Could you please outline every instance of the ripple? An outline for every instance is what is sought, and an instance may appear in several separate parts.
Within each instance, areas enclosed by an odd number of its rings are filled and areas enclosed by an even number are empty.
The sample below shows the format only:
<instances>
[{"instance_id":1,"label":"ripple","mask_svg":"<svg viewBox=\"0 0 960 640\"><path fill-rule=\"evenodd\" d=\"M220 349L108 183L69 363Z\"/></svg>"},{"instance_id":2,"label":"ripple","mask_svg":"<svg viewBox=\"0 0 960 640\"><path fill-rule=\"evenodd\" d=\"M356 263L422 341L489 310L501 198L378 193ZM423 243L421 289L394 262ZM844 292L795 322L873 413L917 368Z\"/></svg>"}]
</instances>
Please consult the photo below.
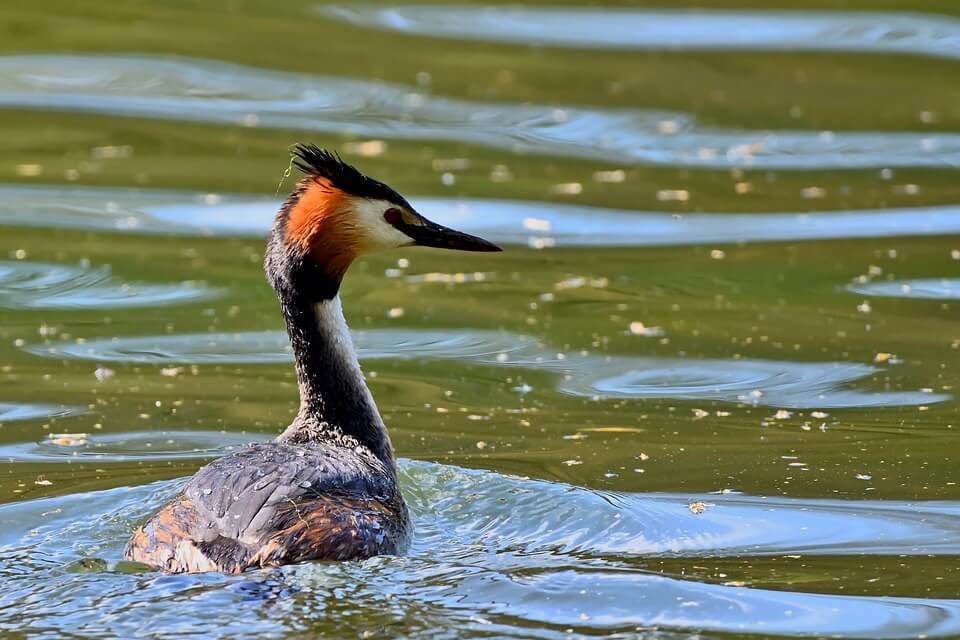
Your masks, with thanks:
<instances>
[{"instance_id":1,"label":"ripple","mask_svg":"<svg viewBox=\"0 0 960 640\"><path fill-rule=\"evenodd\" d=\"M634 358L615 357L611 358L586 358L568 365L565 361L554 365L571 372L559 385L560 391L576 395L610 398L667 398L689 400L713 400L798 409L924 405L949 400L949 395L907 391L867 391L843 388L848 384L866 378L880 370L861 363L819 362L802 363L753 359L736 359Z\"/></svg>"},{"instance_id":2,"label":"ripple","mask_svg":"<svg viewBox=\"0 0 960 640\"><path fill-rule=\"evenodd\" d=\"M140 432L84 434L80 437L74 434L70 445L58 444L56 436L37 442L0 445L0 458L8 462L72 462L79 458L107 462L194 459L210 458L223 455L233 448L257 441L265 441L271 438L258 434L206 431L146 431Z\"/></svg>"},{"instance_id":3,"label":"ripple","mask_svg":"<svg viewBox=\"0 0 960 640\"><path fill-rule=\"evenodd\" d=\"M66 342L25 347L32 354L52 357L111 362L202 364L261 364L293 362L287 334L283 331L252 332L165 335L88 340L81 344ZM399 359L428 358L439 359L492 360L499 354L531 349L537 343L533 338L495 331L467 330L362 330L353 332L355 345L361 359Z\"/></svg>"},{"instance_id":4,"label":"ripple","mask_svg":"<svg viewBox=\"0 0 960 640\"><path fill-rule=\"evenodd\" d=\"M931 278L929 279L919 279L884 281L851 284L847 289L852 292L869 296L926 299L960 299L960 279L952 278Z\"/></svg>"},{"instance_id":5,"label":"ripple","mask_svg":"<svg viewBox=\"0 0 960 640\"><path fill-rule=\"evenodd\" d=\"M531 201L416 197L410 199L421 212L439 222L507 244L526 244L535 236L546 235L561 247L596 246L670 246L724 243L743 243L960 234L960 205L811 213L759 213L743 214L709 213L676 215L671 213L622 210ZM227 195L195 194L172 191L58 187L31 187L0 185L0 224L139 232L256 237L267 235L280 200ZM546 231L534 232L524 226L524 220L532 218L545 222Z\"/></svg>"},{"instance_id":6,"label":"ripple","mask_svg":"<svg viewBox=\"0 0 960 640\"><path fill-rule=\"evenodd\" d=\"M4 402L0 402L0 423L22 420L27 420L39 418L47 418L60 417L82 412L80 407L58 406L43 404L10 403Z\"/></svg>"},{"instance_id":7,"label":"ripple","mask_svg":"<svg viewBox=\"0 0 960 640\"><path fill-rule=\"evenodd\" d=\"M0 261L0 306L12 309L92 309L123 308L178 304L211 297L220 292L193 282L170 285L135 283L117 283L107 267L93 268L81 265L68 265L21 261Z\"/></svg>"},{"instance_id":8,"label":"ripple","mask_svg":"<svg viewBox=\"0 0 960 640\"><path fill-rule=\"evenodd\" d=\"M511 43L597 49L682 50L815 51L911 54L960 60L960 20L947 16L884 12L802 11L651 10L608 7L601 9L570 7L384 6L362 5L321 7L323 13L358 25L424 36Z\"/></svg>"},{"instance_id":9,"label":"ripple","mask_svg":"<svg viewBox=\"0 0 960 640\"><path fill-rule=\"evenodd\" d=\"M312 131L411 140L438 140L491 147L518 153L583 158L646 165L722 168L749 166L761 169L814 169L888 167L948 167L960 164L960 134L880 131L838 132L825 137L820 132L798 130L756 131L699 126L693 114L639 109L596 109L557 105L526 105L473 101L429 95L414 87L338 77L288 73L198 59L139 56L17 55L0 57L0 107L77 112ZM665 120L671 122L669 133L662 130Z\"/></svg>"},{"instance_id":10,"label":"ripple","mask_svg":"<svg viewBox=\"0 0 960 640\"><path fill-rule=\"evenodd\" d=\"M16 624L80 634L107 627L114 635L129 636L144 628L170 628L172 606L178 627L217 637L280 635L296 630L285 625L318 616L353 632L358 619L396 610L412 636L433 637L437 629L474 629L497 635L525 635L533 625L542 628L544 637L565 637L561 626L595 631L654 626L663 631L704 630L722 633L789 634L878 638L905 638L960 634L960 600L913 597L845 596L711 584L638 570L625 559L651 557L755 557L809 554L858 558L868 554L879 568L932 554L950 557L960 553L960 503L793 499L730 495L645 494L602 493L573 486L403 459L400 476L418 531L409 556L356 563L306 564L241 576L130 574L115 571L65 572L63 566L93 557L115 563L133 526L178 492L181 480L0 505L0 550L9 561L0 570L6 585L0 597L0 626ZM711 508L695 517L687 507L691 498L708 501ZM263 615L263 609L277 606L296 615ZM816 572L816 558L807 560L807 572Z\"/></svg>"},{"instance_id":11,"label":"ripple","mask_svg":"<svg viewBox=\"0 0 960 640\"><path fill-rule=\"evenodd\" d=\"M880 369L861 363L820 362L806 363L752 359L707 359L577 355L559 359L533 337L497 331L386 329L353 332L360 359L454 359L484 365L548 370L559 373L558 390L571 395L598 398L707 400L790 408L827 408L925 405L948 400L949 395L907 391L870 391L844 388L849 384L869 377ZM263 364L293 362L287 337L283 331L193 334L112 338L25 346L24 350L39 356L107 362L201 364Z\"/></svg>"},{"instance_id":12,"label":"ripple","mask_svg":"<svg viewBox=\"0 0 960 640\"><path fill-rule=\"evenodd\" d=\"M960 502L856 501L753 496L732 494L682 494L599 492L564 484L415 461L404 461L403 478L413 510L420 514L417 543L424 551L434 544L476 545L480 547L508 548L528 555L546 549L569 555L588 554L595 557L764 556L788 554L829 555L951 555L960 554ZM712 506L698 516L689 512L690 501L704 501ZM463 495L471 495L471 509L463 509Z\"/></svg>"}]
</instances>

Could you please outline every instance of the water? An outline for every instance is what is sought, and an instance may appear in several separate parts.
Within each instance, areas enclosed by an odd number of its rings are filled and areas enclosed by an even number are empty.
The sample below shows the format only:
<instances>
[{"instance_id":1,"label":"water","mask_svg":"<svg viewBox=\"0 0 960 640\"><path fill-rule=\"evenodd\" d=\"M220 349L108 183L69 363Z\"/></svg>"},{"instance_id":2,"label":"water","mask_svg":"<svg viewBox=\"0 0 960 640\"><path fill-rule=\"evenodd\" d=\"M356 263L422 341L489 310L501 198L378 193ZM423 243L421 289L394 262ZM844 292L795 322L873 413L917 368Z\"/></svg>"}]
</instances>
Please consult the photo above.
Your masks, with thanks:
<instances>
[{"instance_id":1,"label":"water","mask_svg":"<svg viewBox=\"0 0 960 640\"><path fill-rule=\"evenodd\" d=\"M668 246L704 244L942 235L960 233L960 207L950 206L895 208L846 211L732 214L719 212L677 214L541 202L471 198L410 197L411 202L428 218L502 243L575 247L606 246ZM264 238L282 201L262 197L250 198L234 194L202 194L149 190L89 189L20 186L0 186L0 224L85 229L124 232L230 236Z\"/></svg>"},{"instance_id":2,"label":"water","mask_svg":"<svg viewBox=\"0 0 960 640\"><path fill-rule=\"evenodd\" d=\"M362 564L301 566L237 577L209 576L166 577L128 570L110 561L126 528L174 494L181 482L163 482L0 507L3 552L18 558L19 568L6 576L15 593L2 596L6 611L14 611L37 596L57 598L57 614L0 615L0 629L26 624L38 632L88 632L105 628L93 611L106 605L115 613L105 627L120 636L158 628L198 633L216 633L202 605L228 606L236 616L222 632L250 636L298 631L302 617L341 623L350 631L407 625L414 636L431 635L433 625L465 625L470 630L522 635L526 626L546 625L542 635L563 637L562 626L586 629L699 627L707 630L799 634L841 634L853 637L898 637L915 633L954 634L960 630L960 601L817 594L750 588L728 575L704 582L660 575L649 566L660 560L739 558L754 562L803 555L827 558L855 553L871 557L956 554L960 504L935 501L924 505L869 500L852 505L838 500L762 499L731 495L619 494L437 464L404 462L402 471L419 531L416 544L408 557L376 559ZM361 616L328 611L332 594L356 598ZM198 605L197 612L175 622L168 616L184 597ZM30 593L39 572L59 581L55 592ZM694 498L710 504L703 514L693 515L686 502ZM469 496L473 508L463 509L463 496ZM377 613L369 606L378 602L386 609ZM268 610L288 615L263 615Z\"/></svg>"},{"instance_id":3,"label":"water","mask_svg":"<svg viewBox=\"0 0 960 640\"><path fill-rule=\"evenodd\" d=\"M360 7L337 6L323 7L323 13L357 24L424 36L583 48L704 50L711 51L730 49L883 53L897 53L950 58L960 58L960 21L948 17L906 13L820 11L678 10L671 11L606 7L602 8L434 6Z\"/></svg>"},{"instance_id":4,"label":"water","mask_svg":"<svg viewBox=\"0 0 960 640\"><path fill-rule=\"evenodd\" d=\"M218 293L192 282L185 282L174 285L160 285L115 282L108 268L91 268L88 264L64 265L23 261L0 261L0 306L16 309L21 308L69 309L92 308L114 308L165 305L214 297Z\"/></svg>"},{"instance_id":5,"label":"water","mask_svg":"<svg viewBox=\"0 0 960 640\"><path fill-rule=\"evenodd\" d=\"M817 637L899 638L960 636L960 516L956 302L960 288L960 96L956 7L939 0L837 6L833 3L670 5L356 5L262 2L225 6L131 6L109 13L24 6L0 25L0 278L0 632L36 637L340 637ZM401 459L401 481L417 526L410 555L348 564L311 564L234 576L166 576L123 562L120 555L130 531L163 504L204 461L280 432L296 409L296 382L277 305L262 276L263 238L291 179L282 180L292 141L327 145L405 194L428 217L506 245L503 254L452 254L418 248L363 258L348 273L342 298L368 380Z\"/></svg>"},{"instance_id":6,"label":"water","mask_svg":"<svg viewBox=\"0 0 960 640\"><path fill-rule=\"evenodd\" d=\"M0 106L193 121L228 125L302 130L330 134L346 131L355 135L417 140L434 140L488 146L501 150L637 164L715 168L746 167L784 169L957 166L960 162L960 134L942 133L866 131L862 132L754 131L701 126L691 113L641 109L591 109L570 105L519 105L465 100L425 93L417 88L343 77L299 75L196 59L171 60L142 56L10 56L0 59Z\"/></svg>"}]
</instances>

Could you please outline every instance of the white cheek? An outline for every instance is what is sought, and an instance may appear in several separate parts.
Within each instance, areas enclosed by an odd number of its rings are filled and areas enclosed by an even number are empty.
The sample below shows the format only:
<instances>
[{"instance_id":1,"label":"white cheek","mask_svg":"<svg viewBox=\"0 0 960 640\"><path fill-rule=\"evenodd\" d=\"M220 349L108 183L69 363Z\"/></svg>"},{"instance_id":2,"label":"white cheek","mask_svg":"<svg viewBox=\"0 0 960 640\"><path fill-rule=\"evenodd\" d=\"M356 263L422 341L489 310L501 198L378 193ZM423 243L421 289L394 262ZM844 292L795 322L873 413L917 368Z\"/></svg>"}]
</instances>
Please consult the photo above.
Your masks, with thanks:
<instances>
[{"instance_id":1,"label":"white cheek","mask_svg":"<svg viewBox=\"0 0 960 640\"><path fill-rule=\"evenodd\" d=\"M387 201L358 198L354 204L355 220L355 225L361 233L364 250L371 251L390 249L408 245L412 243L412 239L396 229L383 218L384 211L395 206Z\"/></svg>"}]
</instances>

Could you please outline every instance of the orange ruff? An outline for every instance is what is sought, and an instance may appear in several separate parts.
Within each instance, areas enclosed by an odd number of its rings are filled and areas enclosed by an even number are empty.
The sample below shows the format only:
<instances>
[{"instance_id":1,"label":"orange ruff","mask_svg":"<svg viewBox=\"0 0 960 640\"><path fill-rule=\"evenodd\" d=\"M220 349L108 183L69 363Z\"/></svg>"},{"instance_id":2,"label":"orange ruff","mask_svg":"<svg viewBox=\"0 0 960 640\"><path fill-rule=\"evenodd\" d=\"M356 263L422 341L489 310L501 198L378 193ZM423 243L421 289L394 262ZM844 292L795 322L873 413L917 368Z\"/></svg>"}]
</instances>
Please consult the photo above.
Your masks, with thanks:
<instances>
[{"instance_id":1,"label":"orange ruff","mask_svg":"<svg viewBox=\"0 0 960 640\"><path fill-rule=\"evenodd\" d=\"M307 178L302 183L304 187L299 198L290 211L286 226L285 240L288 245L295 245L304 253L309 253L318 264L323 266L328 276L339 281L356 256L359 242L359 232L351 222L348 214L350 196L336 187L326 178Z\"/></svg>"}]
</instances>

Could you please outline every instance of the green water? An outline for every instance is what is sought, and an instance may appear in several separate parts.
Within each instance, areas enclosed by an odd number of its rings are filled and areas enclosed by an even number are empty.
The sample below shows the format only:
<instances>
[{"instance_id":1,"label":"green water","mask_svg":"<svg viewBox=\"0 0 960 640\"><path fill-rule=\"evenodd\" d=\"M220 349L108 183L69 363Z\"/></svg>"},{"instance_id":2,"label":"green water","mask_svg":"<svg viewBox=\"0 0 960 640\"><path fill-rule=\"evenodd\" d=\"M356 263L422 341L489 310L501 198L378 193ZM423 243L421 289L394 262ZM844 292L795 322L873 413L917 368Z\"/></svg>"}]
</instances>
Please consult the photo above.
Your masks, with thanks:
<instances>
[{"instance_id":1,"label":"green water","mask_svg":"<svg viewBox=\"0 0 960 640\"><path fill-rule=\"evenodd\" d=\"M555 14L505 12L493 35L434 35L407 19L405 31L350 22L310 2L46 3L0 7L0 518L0 630L32 637L392 635L437 637L672 634L892 637L960 634L960 490L957 485L960 235L960 17L948 1L723 2L709 8L750 11L786 41L802 31L786 8L843 18L802 45L741 50L728 43L604 46L604 6L590 5L584 28L565 30ZM295 412L296 382L284 348L277 304L261 273L263 240L277 201L293 183L281 180L294 141L321 143L396 188L429 215L507 244L504 254L452 254L419 248L363 258L349 272L341 294L370 385L400 456L419 531L411 557L348 565L319 565L244 576L167 577L117 564L128 532L176 492L177 481L229 447L278 434ZM665 3L612 3L640 25ZM903 15L928 22L917 33L882 26ZM504 42L512 28L554 41Z\"/></svg>"}]
</instances>

